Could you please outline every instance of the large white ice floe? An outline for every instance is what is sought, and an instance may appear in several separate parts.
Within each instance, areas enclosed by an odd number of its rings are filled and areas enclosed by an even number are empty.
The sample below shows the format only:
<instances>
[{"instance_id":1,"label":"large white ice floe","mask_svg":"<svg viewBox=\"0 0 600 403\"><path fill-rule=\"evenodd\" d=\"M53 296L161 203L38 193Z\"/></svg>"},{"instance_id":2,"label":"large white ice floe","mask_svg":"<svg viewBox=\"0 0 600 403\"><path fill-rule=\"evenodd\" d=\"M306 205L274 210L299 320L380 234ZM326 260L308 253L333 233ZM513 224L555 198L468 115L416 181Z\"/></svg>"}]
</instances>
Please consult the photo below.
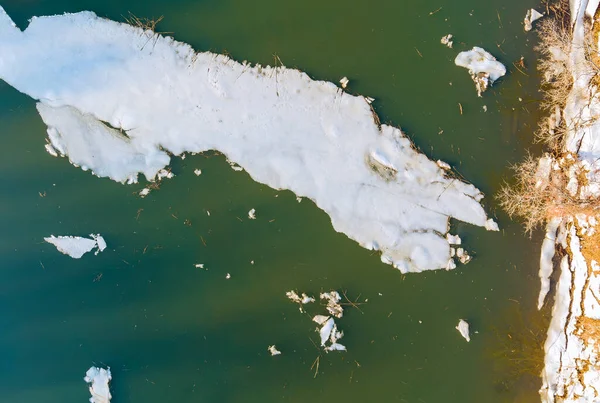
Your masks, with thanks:
<instances>
[{"instance_id":1,"label":"large white ice floe","mask_svg":"<svg viewBox=\"0 0 600 403\"><path fill-rule=\"evenodd\" d=\"M112 378L110 368L105 369L96 367L91 367L86 373L84 380L90 384L89 389L91 396L89 400L92 403L109 403L111 399L111 396L109 388L109 383Z\"/></svg>"},{"instance_id":2,"label":"large white ice floe","mask_svg":"<svg viewBox=\"0 0 600 403\"><path fill-rule=\"evenodd\" d=\"M503 64L496 60L496 58L480 47L473 47L471 50L460 52L455 59L455 65L462 67L467 68L471 77L475 83L478 96L481 96L482 93L498 79L506 74L506 69Z\"/></svg>"},{"instance_id":3,"label":"large white ice floe","mask_svg":"<svg viewBox=\"0 0 600 403\"><path fill-rule=\"evenodd\" d=\"M90 12L33 18L25 31L17 29L7 14L0 7L0 77L15 88L39 101L38 110L47 127L52 148L75 164L100 176L127 183L136 182L139 172L152 180L170 161L170 155L218 150L230 161L244 168L253 179L277 189L289 189L298 196L310 198L330 216L333 227L366 248L380 250L383 261L391 263L405 273L444 268L449 265L449 245L445 238L450 217L479 226L486 226L487 216L479 203L483 195L473 186L448 176L437 164L418 152L400 129L386 125L378 126L366 98L345 93L332 83L313 80L303 72L289 68L242 64L226 56L205 52L197 53L188 45L132 26L100 18ZM492 68L490 80L497 78L499 69L493 61L486 61Z\"/></svg>"},{"instance_id":4,"label":"large white ice floe","mask_svg":"<svg viewBox=\"0 0 600 403\"><path fill-rule=\"evenodd\" d=\"M77 236L60 236L56 237L53 235L44 238L45 241L54 245L58 251L71 257L77 259L81 258L86 253L91 251L96 248L96 255L104 250L107 246L103 237L99 234L90 234L90 238L86 238Z\"/></svg>"}]
</instances>

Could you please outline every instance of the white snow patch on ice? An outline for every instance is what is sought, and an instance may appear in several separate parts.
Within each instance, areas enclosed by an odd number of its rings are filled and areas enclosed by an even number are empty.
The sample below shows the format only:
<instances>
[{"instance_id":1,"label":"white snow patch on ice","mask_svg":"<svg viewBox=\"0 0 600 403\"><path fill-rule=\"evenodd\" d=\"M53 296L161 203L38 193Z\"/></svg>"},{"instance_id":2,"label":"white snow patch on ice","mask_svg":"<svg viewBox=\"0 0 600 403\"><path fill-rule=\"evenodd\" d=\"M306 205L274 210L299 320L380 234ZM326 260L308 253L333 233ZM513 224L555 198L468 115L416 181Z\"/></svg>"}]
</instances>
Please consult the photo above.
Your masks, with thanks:
<instances>
[{"instance_id":1,"label":"white snow patch on ice","mask_svg":"<svg viewBox=\"0 0 600 403\"><path fill-rule=\"evenodd\" d=\"M40 101L37 108L48 129L48 135L53 147L73 163L100 176L127 183L135 182L140 172L152 181L170 161L168 152L177 155L218 150L230 160L234 169L243 167L253 179L277 189L289 189L298 196L310 198L330 216L334 229L345 234L363 246L377 243L384 259L404 272L417 272L447 267L450 249L444 237L451 217L479 226L486 225L486 214L478 202L483 195L473 186L447 176L437 164L416 151L410 141L399 129L387 125L377 126L366 98L341 92L334 83L312 80L304 73L293 69L243 65L225 56L208 52L196 53L190 46L159 35L150 42L141 29L101 18L90 12L33 18L25 31L18 30L0 6L0 77L18 90ZM504 67L484 51L476 49L458 56L476 74L488 74L490 82L504 74Z\"/></svg>"}]
</instances>

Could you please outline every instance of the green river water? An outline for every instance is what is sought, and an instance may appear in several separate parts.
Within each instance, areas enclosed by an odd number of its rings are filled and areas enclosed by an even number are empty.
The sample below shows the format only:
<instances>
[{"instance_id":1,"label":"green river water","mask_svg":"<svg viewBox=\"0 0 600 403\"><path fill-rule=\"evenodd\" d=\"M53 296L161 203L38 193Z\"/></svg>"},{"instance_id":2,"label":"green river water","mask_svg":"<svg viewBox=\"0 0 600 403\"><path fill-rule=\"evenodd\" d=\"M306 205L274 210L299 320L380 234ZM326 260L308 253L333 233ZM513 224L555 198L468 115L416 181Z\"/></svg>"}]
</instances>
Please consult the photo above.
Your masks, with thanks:
<instances>
[{"instance_id":1,"label":"green river water","mask_svg":"<svg viewBox=\"0 0 600 403\"><path fill-rule=\"evenodd\" d=\"M254 183L245 172L234 172L222 156L191 156L173 161L174 178L143 200L135 195L145 184L127 186L94 176L44 152L45 129L31 99L0 82L0 167L2 174L0 214L0 403L84 403L90 396L82 377L92 364L111 366L113 403L203 402L218 403L257 402L459 402L463 403L536 402L539 380L533 376L517 376L496 357L512 328L523 322L540 320L534 309L539 287L537 277L540 236L526 237L517 223L510 222L492 198L510 172L507 165L519 161L532 146L532 132L540 116L534 55L535 33L524 34L521 22L527 8L538 5L536 1L415 0L329 1L222 0L218 1L6 0L1 3L22 29L31 16L90 10L120 22L131 13L144 17L165 17L157 28L200 50L227 51L234 59L271 64L276 54L287 66L300 68L315 78L336 81L348 75L351 92L372 96L381 121L402 127L425 154L448 162L486 194L485 205L502 227L498 234L461 223L453 223L475 260L453 271L403 275L332 228L327 215L307 200L297 203L293 194ZM369 299L359 310L349 307L339 323L348 352L322 355L317 376L311 366L318 355L313 323L284 297L289 288L316 294L322 290L346 290L349 298ZM506 64L509 73L479 100L466 70L453 65L457 52L475 45L484 47ZM98 256L89 254L75 261L42 240L49 235L84 235L101 232L110 247ZM469 344L454 329L460 317L470 321L473 333ZM439 39L450 32L455 36L454 50L443 47ZM528 68L523 75L511 65L524 55ZM265 349L274 343L284 354L272 358ZM247 211L256 208L258 220L247 220ZM194 263L204 263L208 270L194 268ZM198 178L192 171L198 167L204 172ZM308 312L322 313L317 305Z\"/></svg>"}]
</instances>

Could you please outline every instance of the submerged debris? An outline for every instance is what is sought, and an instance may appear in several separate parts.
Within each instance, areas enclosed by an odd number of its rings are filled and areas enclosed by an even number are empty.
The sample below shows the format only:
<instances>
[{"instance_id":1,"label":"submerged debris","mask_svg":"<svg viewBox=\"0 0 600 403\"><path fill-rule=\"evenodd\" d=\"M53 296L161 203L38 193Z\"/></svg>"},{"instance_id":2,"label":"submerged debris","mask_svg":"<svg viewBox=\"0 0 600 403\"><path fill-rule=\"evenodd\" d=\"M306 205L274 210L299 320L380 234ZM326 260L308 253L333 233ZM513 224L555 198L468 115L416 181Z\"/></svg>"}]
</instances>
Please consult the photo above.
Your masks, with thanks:
<instances>
[{"instance_id":1,"label":"submerged debris","mask_svg":"<svg viewBox=\"0 0 600 403\"><path fill-rule=\"evenodd\" d=\"M91 367L86 373L84 380L90 385L89 390L92 397L88 400L92 403L109 403L112 397L109 388L109 383L112 378L109 366L107 369L95 367Z\"/></svg>"},{"instance_id":2,"label":"submerged debris","mask_svg":"<svg viewBox=\"0 0 600 403\"><path fill-rule=\"evenodd\" d=\"M456 327L456 328L464 339L468 342L470 342L469 327L469 325L465 320L461 319Z\"/></svg>"},{"instance_id":3,"label":"submerged debris","mask_svg":"<svg viewBox=\"0 0 600 403\"><path fill-rule=\"evenodd\" d=\"M524 30L527 32L532 30L533 26L532 27L533 22L534 22L544 16L545 15L539 12L534 9L529 9L526 14L525 18L524 19Z\"/></svg>"},{"instance_id":4,"label":"submerged debris","mask_svg":"<svg viewBox=\"0 0 600 403\"><path fill-rule=\"evenodd\" d=\"M445 45L449 48L451 48L453 47L453 43L452 39L453 35L451 34L449 34L441 38L441 44Z\"/></svg>"},{"instance_id":5,"label":"submerged debris","mask_svg":"<svg viewBox=\"0 0 600 403\"><path fill-rule=\"evenodd\" d=\"M460 52L455 59L455 64L458 66L467 68L471 77L475 83L478 96L481 97L481 94L499 78L505 75L506 69L504 65L496 60L496 58L480 47L473 47L472 50Z\"/></svg>"},{"instance_id":6,"label":"submerged debris","mask_svg":"<svg viewBox=\"0 0 600 403\"><path fill-rule=\"evenodd\" d=\"M268 348L268 350L272 357L273 356L280 355L281 353L282 352L278 350L275 345L270 345Z\"/></svg>"}]
</instances>

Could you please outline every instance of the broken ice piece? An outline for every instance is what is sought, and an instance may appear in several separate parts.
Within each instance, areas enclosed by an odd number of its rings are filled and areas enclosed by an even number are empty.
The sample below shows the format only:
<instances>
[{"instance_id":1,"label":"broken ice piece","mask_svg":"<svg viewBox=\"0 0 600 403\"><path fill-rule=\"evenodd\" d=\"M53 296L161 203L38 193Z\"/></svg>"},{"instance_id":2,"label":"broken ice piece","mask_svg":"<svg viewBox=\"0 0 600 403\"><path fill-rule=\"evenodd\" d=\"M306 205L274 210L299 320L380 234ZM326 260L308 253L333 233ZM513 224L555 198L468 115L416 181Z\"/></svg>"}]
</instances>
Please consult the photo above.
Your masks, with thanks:
<instances>
[{"instance_id":1,"label":"broken ice piece","mask_svg":"<svg viewBox=\"0 0 600 403\"><path fill-rule=\"evenodd\" d=\"M526 15L524 19L524 30L527 32L532 30L533 26L533 22L534 22L544 16L545 15L541 13L534 9L529 9L526 13Z\"/></svg>"},{"instance_id":2,"label":"broken ice piece","mask_svg":"<svg viewBox=\"0 0 600 403\"><path fill-rule=\"evenodd\" d=\"M498 225L494 220L490 218L491 219L486 220L485 225L486 230L491 231L499 231L499 229Z\"/></svg>"},{"instance_id":3,"label":"broken ice piece","mask_svg":"<svg viewBox=\"0 0 600 403\"><path fill-rule=\"evenodd\" d=\"M481 97L481 94L499 78L505 75L506 69L504 65L496 60L496 58L480 47L473 47L472 50L460 52L455 59L455 64L458 66L467 68L471 77L475 83L478 96Z\"/></svg>"},{"instance_id":4,"label":"broken ice piece","mask_svg":"<svg viewBox=\"0 0 600 403\"><path fill-rule=\"evenodd\" d=\"M331 315L337 318L341 318L343 315L343 309L339 302L342 299L337 291L332 291L328 293L321 293L319 298L327 300L327 306L326 308Z\"/></svg>"},{"instance_id":5,"label":"broken ice piece","mask_svg":"<svg viewBox=\"0 0 600 403\"><path fill-rule=\"evenodd\" d=\"M228 279L232 278L231 277L230 273L227 273L225 278Z\"/></svg>"},{"instance_id":6,"label":"broken ice piece","mask_svg":"<svg viewBox=\"0 0 600 403\"><path fill-rule=\"evenodd\" d=\"M228 160L228 162L231 167L234 171L243 171L243 168L234 162Z\"/></svg>"},{"instance_id":7,"label":"broken ice piece","mask_svg":"<svg viewBox=\"0 0 600 403\"><path fill-rule=\"evenodd\" d=\"M251 209L248 213L248 218L250 219L254 219L252 220L256 219L256 211L255 209Z\"/></svg>"},{"instance_id":8,"label":"broken ice piece","mask_svg":"<svg viewBox=\"0 0 600 403\"><path fill-rule=\"evenodd\" d=\"M330 318L329 316L321 315L315 315L312 319L312 321L318 323L316 324L322 325Z\"/></svg>"},{"instance_id":9,"label":"broken ice piece","mask_svg":"<svg viewBox=\"0 0 600 403\"><path fill-rule=\"evenodd\" d=\"M324 346L325 344L329 339L331 335L331 333L335 325L333 318L329 318L322 326L320 329L317 329L320 335L321 342L321 346Z\"/></svg>"},{"instance_id":10,"label":"broken ice piece","mask_svg":"<svg viewBox=\"0 0 600 403\"><path fill-rule=\"evenodd\" d=\"M293 290L286 292L286 296L293 302L297 303L301 303L301 299L297 293Z\"/></svg>"},{"instance_id":11,"label":"broken ice piece","mask_svg":"<svg viewBox=\"0 0 600 403\"><path fill-rule=\"evenodd\" d=\"M275 345L270 345L268 348L268 350L272 356L280 355L281 353L282 352L278 350Z\"/></svg>"},{"instance_id":12,"label":"broken ice piece","mask_svg":"<svg viewBox=\"0 0 600 403\"><path fill-rule=\"evenodd\" d=\"M96 367L91 367L86 373L84 380L90 385L89 390L92 397L88 400L92 403L109 403L112 397L109 388L109 383L112 378L110 368L105 369Z\"/></svg>"},{"instance_id":13,"label":"broken ice piece","mask_svg":"<svg viewBox=\"0 0 600 403\"><path fill-rule=\"evenodd\" d=\"M346 77L344 77L339 81L343 89L344 87L344 90L347 86L349 82L349 79Z\"/></svg>"},{"instance_id":14,"label":"broken ice piece","mask_svg":"<svg viewBox=\"0 0 600 403\"><path fill-rule=\"evenodd\" d=\"M302 298L301 302L302 304L306 304L315 302L315 299L313 297L309 297L307 294L303 293L302 294Z\"/></svg>"},{"instance_id":15,"label":"broken ice piece","mask_svg":"<svg viewBox=\"0 0 600 403\"><path fill-rule=\"evenodd\" d=\"M347 351L345 346L341 344L337 343L334 343L329 346L325 347L324 350L328 352L331 351Z\"/></svg>"},{"instance_id":16,"label":"broken ice piece","mask_svg":"<svg viewBox=\"0 0 600 403\"><path fill-rule=\"evenodd\" d=\"M45 146L46 151L51 155L55 157L58 157L58 153L54 147L49 143L48 142Z\"/></svg>"},{"instance_id":17,"label":"broken ice piece","mask_svg":"<svg viewBox=\"0 0 600 403\"><path fill-rule=\"evenodd\" d=\"M440 42L444 45L445 45L449 48L451 48L453 47L453 43L452 39L453 35L451 34L445 35L447 36L442 37Z\"/></svg>"},{"instance_id":18,"label":"broken ice piece","mask_svg":"<svg viewBox=\"0 0 600 403\"><path fill-rule=\"evenodd\" d=\"M195 175L198 176L202 174L202 173L201 169L195 169L194 172Z\"/></svg>"},{"instance_id":19,"label":"broken ice piece","mask_svg":"<svg viewBox=\"0 0 600 403\"><path fill-rule=\"evenodd\" d=\"M195 264L196 269L197 268L201 268L204 269L204 264L202 264L198 263L200 264Z\"/></svg>"},{"instance_id":20,"label":"broken ice piece","mask_svg":"<svg viewBox=\"0 0 600 403\"><path fill-rule=\"evenodd\" d=\"M158 171L156 176L158 181L164 178L165 178L169 179L174 177L175 176L170 170L166 169L163 168Z\"/></svg>"},{"instance_id":21,"label":"broken ice piece","mask_svg":"<svg viewBox=\"0 0 600 403\"><path fill-rule=\"evenodd\" d=\"M439 167L444 170L450 170L451 168L451 166L447 163L443 161L439 160L436 161L436 162Z\"/></svg>"},{"instance_id":22,"label":"broken ice piece","mask_svg":"<svg viewBox=\"0 0 600 403\"><path fill-rule=\"evenodd\" d=\"M143 188L138 194L139 196L143 198L147 196L150 192L151 191L150 188Z\"/></svg>"},{"instance_id":23,"label":"broken ice piece","mask_svg":"<svg viewBox=\"0 0 600 403\"><path fill-rule=\"evenodd\" d=\"M469 325L465 320L461 319L456 327L456 328L464 339L468 342L470 342L469 327Z\"/></svg>"},{"instance_id":24,"label":"broken ice piece","mask_svg":"<svg viewBox=\"0 0 600 403\"><path fill-rule=\"evenodd\" d=\"M94 248L98 248L96 254L106 248L106 243L103 237L98 234L90 234L92 239L75 236L60 236L56 237L53 235L44 238L45 241L54 245L58 251L71 257L77 259L81 258L84 254L93 250Z\"/></svg>"},{"instance_id":25,"label":"broken ice piece","mask_svg":"<svg viewBox=\"0 0 600 403\"><path fill-rule=\"evenodd\" d=\"M469 262L472 258L471 257L463 248L459 248L457 249L456 250L456 255L461 263L465 264Z\"/></svg>"},{"instance_id":26,"label":"broken ice piece","mask_svg":"<svg viewBox=\"0 0 600 403\"><path fill-rule=\"evenodd\" d=\"M459 245L461 244L461 240L460 236L456 235L452 235L448 233L446 236L446 238L449 244L454 245Z\"/></svg>"}]
</instances>

